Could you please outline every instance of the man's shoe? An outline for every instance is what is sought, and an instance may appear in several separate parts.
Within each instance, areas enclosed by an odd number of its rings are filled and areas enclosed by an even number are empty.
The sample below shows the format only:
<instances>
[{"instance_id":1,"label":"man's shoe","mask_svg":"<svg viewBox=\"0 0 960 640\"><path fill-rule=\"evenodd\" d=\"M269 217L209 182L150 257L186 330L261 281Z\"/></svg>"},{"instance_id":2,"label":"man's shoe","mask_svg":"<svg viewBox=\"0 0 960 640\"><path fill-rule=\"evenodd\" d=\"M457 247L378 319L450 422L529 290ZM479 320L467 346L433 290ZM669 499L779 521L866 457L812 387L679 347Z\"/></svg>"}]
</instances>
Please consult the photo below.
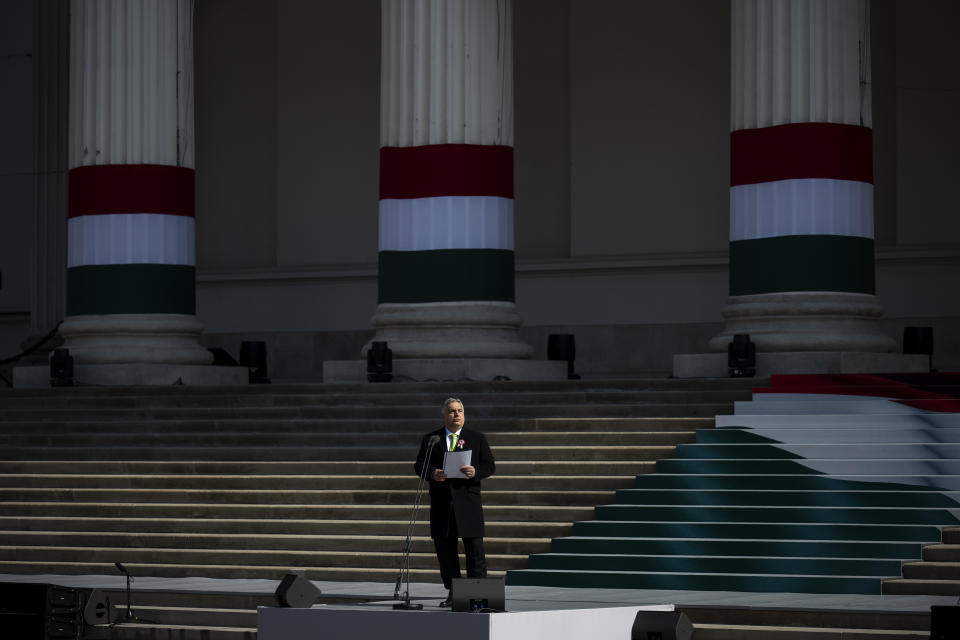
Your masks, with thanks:
<instances>
[{"instance_id":1,"label":"man's shoe","mask_svg":"<svg viewBox=\"0 0 960 640\"><path fill-rule=\"evenodd\" d=\"M447 598L439 603L439 607L451 607L452 605L452 592L448 591Z\"/></svg>"}]
</instances>

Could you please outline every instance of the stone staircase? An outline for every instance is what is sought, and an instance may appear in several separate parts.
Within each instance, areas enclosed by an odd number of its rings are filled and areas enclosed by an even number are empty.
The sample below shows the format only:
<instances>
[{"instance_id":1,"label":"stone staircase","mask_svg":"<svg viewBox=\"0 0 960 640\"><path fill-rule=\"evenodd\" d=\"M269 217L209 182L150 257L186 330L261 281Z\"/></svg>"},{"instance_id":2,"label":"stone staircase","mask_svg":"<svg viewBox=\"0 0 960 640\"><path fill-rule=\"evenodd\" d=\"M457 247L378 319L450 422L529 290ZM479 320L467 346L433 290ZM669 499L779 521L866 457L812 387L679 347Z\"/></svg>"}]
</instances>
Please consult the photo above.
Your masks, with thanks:
<instances>
[{"instance_id":1,"label":"stone staircase","mask_svg":"<svg viewBox=\"0 0 960 640\"><path fill-rule=\"evenodd\" d=\"M509 570L507 584L589 588L666 589L820 593L960 595L960 554L955 529L960 523L960 416L953 377L940 374L927 377L825 376L821 387L809 388L811 377L774 376L772 388L736 405L737 416L717 416L717 428L697 431L696 443L678 445L676 456L656 462L656 473L638 476L634 488L618 490L614 504L598 506L593 519L574 523L573 535L554 539L550 553L531 555L529 569Z\"/></svg>"},{"instance_id":2,"label":"stone staircase","mask_svg":"<svg viewBox=\"0 0 960 640\"><path fill-rule=\"evenodd\" d=\"M753 381L729 380L709 382L652 380L351 385L284 385L207 389L188 387L112 389L0 390L0 574L117 574L114 563L121 562L137 576L278 579L292 570L316 580L394 582L398 567L417 480L411 468L420 434L437 427L441 399L453 394L465 400L468 424L487 433L497 461L497 474L484 483L488 563L493 576L526 566L528 554L548 550L551 538L570 534L574 521L591 518L595 505L611 502L616 490L632 486L636 476L648 473L679 444L693 442L695 429L712 427L714 414L730 413L735 400L748 398ZM182 602L167 593L136 604L142 617L179 627L249 625L252 604L228 599ZM415 529L411 581L439 582L424 510Z\"/></svg>"}]
</instances>

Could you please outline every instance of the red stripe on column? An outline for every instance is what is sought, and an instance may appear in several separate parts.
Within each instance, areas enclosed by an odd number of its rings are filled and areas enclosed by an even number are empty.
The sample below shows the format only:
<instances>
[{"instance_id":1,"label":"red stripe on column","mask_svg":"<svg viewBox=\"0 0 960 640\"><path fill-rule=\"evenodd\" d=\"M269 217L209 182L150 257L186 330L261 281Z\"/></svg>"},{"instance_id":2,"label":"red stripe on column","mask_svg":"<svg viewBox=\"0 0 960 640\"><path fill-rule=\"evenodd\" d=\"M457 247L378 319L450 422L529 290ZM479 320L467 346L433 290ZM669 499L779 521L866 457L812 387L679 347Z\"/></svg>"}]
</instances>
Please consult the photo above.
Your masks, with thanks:
<instances>
[{"instance_id":1,"label":"red stripe on column","mask_svg":"<svg viewBox=\"0 0 960 640\"><path fill-rule=\"evenodd\" d=\"M194 217L194 169L165 165L142 164L138 165L90 165L73 168L69 172L69 217L88 215L124 213L156 213Z\"/></svg>"},{"instance_id":2,"label":"red stripe on column","mask_svg":"<svg viewBox=\"0 0 960 640\"><path fill-rule=\"evenodd\" d=\"M731 186L791 179L814 178L826 178L873 183L872 142L872 131L869 127L832 123L796 123L763 128L738 130L731 133Z\"/></svg>"},{"instance_id":3,"label":"red stripe on column","mask_svg":"<svg viewBox=\"0 0 960 640\"><path fill-rule=\"evenodd\" d=\"M496 196L513 199L513 150L511 146L454 144L442 144L411 147L383 147L380 151L380 199L433 197L440 196Z\"/></svg>"}]
</instances>

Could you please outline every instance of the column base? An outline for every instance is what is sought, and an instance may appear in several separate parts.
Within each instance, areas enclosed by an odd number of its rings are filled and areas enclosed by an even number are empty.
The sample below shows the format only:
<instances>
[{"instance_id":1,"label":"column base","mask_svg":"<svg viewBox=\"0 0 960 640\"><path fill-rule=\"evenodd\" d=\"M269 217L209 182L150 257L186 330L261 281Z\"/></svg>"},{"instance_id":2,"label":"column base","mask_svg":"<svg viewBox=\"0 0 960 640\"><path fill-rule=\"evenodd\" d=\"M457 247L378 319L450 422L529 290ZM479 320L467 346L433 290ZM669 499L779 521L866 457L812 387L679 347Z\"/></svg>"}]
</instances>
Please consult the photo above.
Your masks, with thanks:
<instances>
[{"instance_id":1,"label":"column base","mask_svg":"<svg viewBox=\"0 0 960 640\"><path fill-rule=\"evenodd\" d=\"M213 361L213 355L198 342L203 328L195 316L175 314L113 314L105 315L68 316L59 329L64 339L64 347L68 349L77 365L132 364L207 365Z\"/></svg>"},{"instance_id":2,"label":"column base","mask_svg":"<svg viewBox=\"0 0 960 640\"><path fill-rule=\"evenodd\" d=\"M798 351L794 352L768 352L756 354L756 377L767 377L773 374L820 374L861 373L868 374L929 372L929 358L925 355L865 352L836 352ZM727 353L705 353L700 354L680 354L674 356L673 376L677 378L728 378Z\"/></svg>"},{"instance_id":3,"label":"column base","mask_svg":"<svg viewBox=\"0 0 960 640\"><path fill-rule=\"evenodd\" d=\"M769 352L893 352L896 348L895 340L881 332L878 324L883 311L875 295L837 292L788 292L768 294L731 296L722 312L726 322L722 331L709 341L709 351L725 353L734 334L749 334L758 351Z\"/></svg>"},{"instance_id":4,"label":"column base","mask_svg":"<svg viewBox=\"0 0 960 640\"><path fill-rule=\"evenodd\" d=\"M372 341L386 341L395 359L455 359L460 358L483 359L529 359L534 349L519 338L520 316L511 302L477 302L465 301L410 304L380 303L371 322L377 333ZM364 358L370 347L369 343L361 350Z\"/></svg>"},{"instance_id":5,"label":"column base","mask_svg":"<svg viewBox=\"0 0 960 640\"><path fill-rule=\"evenodd\" d=\"M232 386L248 384L248 371L247 367L227 366L129 363L131 364L104 364L82 365L74 364L74 378L76 386L171 386L177 384L196 386ZM14 388L50 388L50 366L23 366L14 368L13 377Z\"/></svg>"},{"instance_id":6,"label":"column base","mask_svg":"<svg viewBox=\"0 0 960 640\"><path fill-rule=\"evenodd\" d=\"M563 361L510 359L504 358L412 358L412 359L393 359L393 382L451 381L490 381L497 377L504 377L516 381L567 380L567 363ZM323 366L323 378L325 383L367 382L366 360L349 360L345 361L324 361Z\"/></svg>"}]
</instances>

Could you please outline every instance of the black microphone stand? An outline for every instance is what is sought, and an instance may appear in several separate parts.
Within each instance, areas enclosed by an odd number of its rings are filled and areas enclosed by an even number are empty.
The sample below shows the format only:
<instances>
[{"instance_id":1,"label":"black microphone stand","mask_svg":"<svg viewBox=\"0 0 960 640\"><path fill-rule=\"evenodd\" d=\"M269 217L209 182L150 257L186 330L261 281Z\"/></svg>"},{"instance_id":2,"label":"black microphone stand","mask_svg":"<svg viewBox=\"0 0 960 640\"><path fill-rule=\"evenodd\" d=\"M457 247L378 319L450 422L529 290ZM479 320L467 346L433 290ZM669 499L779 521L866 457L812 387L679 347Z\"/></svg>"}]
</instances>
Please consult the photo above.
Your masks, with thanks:
<instances>
[{"instance_id":1,"label":"black microphone stand","mask_svg":"<svg viewBox=\"0 0 960 640\"><path fill-rule=\"evenodd\" d=\"M129 622L151 623L152 621L142 619L132 614L131 601L131 584L134 579L131 575L126 567L121 562L115 562L115 566L126 576L126 612L124 616L114 620L111 624L111 626L122 623Z\"/></svg>"},{"instance_id":2,"label":"black microphone stand","mask_svg":"<svg viewBox=\"0 0 960 640\"><path fill-rule=\"evenodd\" d=\"M423 489L425 485L430 456L433 447L440 440L439 436L433 435L428 441L419 480L412 513L408 526L402 563L396 581L394 599L401 599L400 589L405 573L406 577L406 588L402 602L393 604L393 609L414 610L422 610L423 605L419 603L411 603L409 590L410 580L410 558L413 532L422 500Z\"/></svg>"}]
</instances>

